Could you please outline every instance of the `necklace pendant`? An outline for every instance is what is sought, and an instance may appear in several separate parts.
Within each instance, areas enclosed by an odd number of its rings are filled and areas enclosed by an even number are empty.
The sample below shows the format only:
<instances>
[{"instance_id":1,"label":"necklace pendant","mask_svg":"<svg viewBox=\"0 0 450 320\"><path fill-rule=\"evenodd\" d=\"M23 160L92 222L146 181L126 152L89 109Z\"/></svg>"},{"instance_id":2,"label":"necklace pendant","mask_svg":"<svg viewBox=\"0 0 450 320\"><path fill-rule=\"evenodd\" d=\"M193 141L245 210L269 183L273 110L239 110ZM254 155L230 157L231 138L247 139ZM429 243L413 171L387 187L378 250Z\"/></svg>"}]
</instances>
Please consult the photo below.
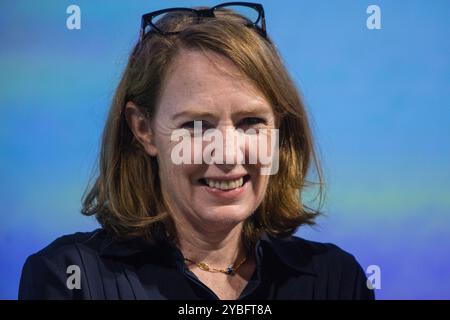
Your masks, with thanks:
<instances>
[{"instance_id":1,"label":"necklace pendant","mask_svg":"<svg viewBox=\"0 0 450 320\"><path fill-rule=\"evenodd\" d=\"M210 270L209 266L204 263L200 262L198 263L197 264L197 265L201 270L208 271Z\"/></svg>"},{"instance_id":2,"label":"necklace pendant","mask_svg":"<svg viewBox=\"0 0 450 320\"><path fill-rule=\"evenodd\" d=\"M232 266L229 266L225 271L227 272L225 273L229 275L233 274L234 270L233 270Z\"/></svg>"}]
</instances>

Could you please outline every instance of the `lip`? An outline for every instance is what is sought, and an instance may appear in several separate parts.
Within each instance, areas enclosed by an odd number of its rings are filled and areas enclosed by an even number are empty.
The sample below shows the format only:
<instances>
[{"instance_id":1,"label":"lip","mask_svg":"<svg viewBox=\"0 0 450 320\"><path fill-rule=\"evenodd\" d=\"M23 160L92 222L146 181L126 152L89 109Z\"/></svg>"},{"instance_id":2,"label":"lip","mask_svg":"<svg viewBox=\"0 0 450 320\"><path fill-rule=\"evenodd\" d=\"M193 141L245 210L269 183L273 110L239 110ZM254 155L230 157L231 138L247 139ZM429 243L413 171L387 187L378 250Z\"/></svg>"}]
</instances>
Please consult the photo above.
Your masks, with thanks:
<instances>
[{"instance_id":1,"label":"lip","mask_svg":"<svg viewBox=\"0 0 450 320\"><path fill-rule=\"evenodd\" d=\"M201 178L203 179L208 179L217 180L228 181L237 180L244 177L248 175L249 174L234 174L236 175L222 176L211 176Z\"/></svg>"},{"instance_id":2,"label":"lip","mask_svg":"<svg viewBox=\"0 0 450 320\"><path fill-rule=\"evenodd\" d=\"M228 190L221 190L216 188L212 188L206 185L201 185L201 189L202 188L209 194L219 199L230 200L234 200L239 198L245 191L247 189L250 182L250 178L245 181L245 182L242 186L234 189ZM225 179L221 178L221 180L235 180L245 176L239 175L235 178ZM207 179L215 179L220 180L220 179L211 177Z\"/></svg>"}]
</instances>

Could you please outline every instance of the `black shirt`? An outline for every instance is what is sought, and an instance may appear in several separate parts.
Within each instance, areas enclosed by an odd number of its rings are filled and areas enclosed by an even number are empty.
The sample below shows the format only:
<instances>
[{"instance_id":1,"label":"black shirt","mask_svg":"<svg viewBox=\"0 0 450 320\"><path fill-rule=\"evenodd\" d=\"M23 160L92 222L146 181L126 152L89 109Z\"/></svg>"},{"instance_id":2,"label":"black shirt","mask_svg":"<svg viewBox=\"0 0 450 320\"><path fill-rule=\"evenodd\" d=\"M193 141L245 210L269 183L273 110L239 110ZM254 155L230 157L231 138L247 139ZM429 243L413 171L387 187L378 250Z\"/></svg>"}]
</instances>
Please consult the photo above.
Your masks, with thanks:
<instances>
[{"instance_id":1,"label":"black shirt","mask_svg":"<svg viewBox=\"0 0 450 320\"><path fill-rule=\"evenodd\" d=\"M23 267L19 291L19 299L175 299L179 300L218 299L214 292L205 285L186 267L182 253L178 248L167 241L152 245L146 245L137 239L119 243L102 228L88 233L78 233L61 237L39 252L28 257ZM353 256L334 245L309 241L298 237L275 238L264 234L256 246L256 270L238 299L243 300L276 299L374 299L374 292L367 288L365 274ZM71 266L79 267L80 288L73 288L73 278L77 273Z\"/></svg>"}]
</instances>

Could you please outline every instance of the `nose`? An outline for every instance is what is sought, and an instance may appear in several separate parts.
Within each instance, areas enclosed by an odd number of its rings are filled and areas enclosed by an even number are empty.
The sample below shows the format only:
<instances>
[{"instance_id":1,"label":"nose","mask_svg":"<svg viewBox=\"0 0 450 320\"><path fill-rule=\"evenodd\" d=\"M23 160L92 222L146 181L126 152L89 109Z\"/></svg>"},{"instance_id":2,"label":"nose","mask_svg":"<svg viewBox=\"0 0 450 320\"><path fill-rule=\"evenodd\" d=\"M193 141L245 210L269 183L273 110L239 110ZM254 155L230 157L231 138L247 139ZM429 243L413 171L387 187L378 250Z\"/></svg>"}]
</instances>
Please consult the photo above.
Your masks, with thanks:
<instances>
[{"instance_id":1,"label":"nose","mask_svg":"<svg viewBox=\"0 0 450 320\"><path fill-rule=\"evenodd\" d=\"M222 143L218 143L217 146L222 148L219 150L215 150L217 156L215 156L216 161L215 164L220 167L224 170L228 171L232 169L237 165L245 163L245 137L241 131L236 129L234 126L226 126L218 129L222 138Z\"/></svg>"}]
</instances>

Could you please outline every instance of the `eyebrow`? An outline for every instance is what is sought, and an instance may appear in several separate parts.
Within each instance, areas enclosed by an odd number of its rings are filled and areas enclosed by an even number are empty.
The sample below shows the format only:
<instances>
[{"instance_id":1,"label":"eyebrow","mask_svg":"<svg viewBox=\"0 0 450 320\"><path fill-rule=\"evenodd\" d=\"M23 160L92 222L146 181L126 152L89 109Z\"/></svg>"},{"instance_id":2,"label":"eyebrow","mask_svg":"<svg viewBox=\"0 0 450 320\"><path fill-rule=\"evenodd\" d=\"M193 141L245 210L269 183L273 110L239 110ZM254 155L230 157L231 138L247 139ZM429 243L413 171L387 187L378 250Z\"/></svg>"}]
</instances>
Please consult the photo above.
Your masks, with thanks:
<instances>
[{"instance_id":1,"label":"eyebrow","mask_svg":"<svg viewBox=\"0 0 450 320\"><path fill-rule=\"evenodd\" d=\"M214 116L214 114L209 112L202 111L186 110L185 111L179 112L172 116L172 120L176 120L176 119L184 117L195 118L209 118Z\"/></svg>"},{"instance_id":2,"label":"eyebrow","mask_svg":"<svg viewBox=\"0 0 450 320\"><path fill-rule=\"evenodd\" d=\"M195 118L210 118L215 117L217 113L216 114L211 112L203 111L187 110L177 113L172 116L172 120L176 120L176 119L184 117ZM258 106L250 106L244 110L243 110L233 113L233 116L237 115L239 116L252 115L261 114L265 115L270 113L271 110L261 105L256 105Z\"/></svg>"},{"instance_id":3,"label":"eyebrow","mask_svg":"<svg viewBox=\"0 0 450 320\"><path fill-rule=\"evenodd\" d=\"M255 106L250 106L247 108L243 110L233 113L240 116L247 115L265 115L270 113L271 111L270 107L268 108L262 105L259 105L259 104Z\"/></svg>"}]
</instances>

